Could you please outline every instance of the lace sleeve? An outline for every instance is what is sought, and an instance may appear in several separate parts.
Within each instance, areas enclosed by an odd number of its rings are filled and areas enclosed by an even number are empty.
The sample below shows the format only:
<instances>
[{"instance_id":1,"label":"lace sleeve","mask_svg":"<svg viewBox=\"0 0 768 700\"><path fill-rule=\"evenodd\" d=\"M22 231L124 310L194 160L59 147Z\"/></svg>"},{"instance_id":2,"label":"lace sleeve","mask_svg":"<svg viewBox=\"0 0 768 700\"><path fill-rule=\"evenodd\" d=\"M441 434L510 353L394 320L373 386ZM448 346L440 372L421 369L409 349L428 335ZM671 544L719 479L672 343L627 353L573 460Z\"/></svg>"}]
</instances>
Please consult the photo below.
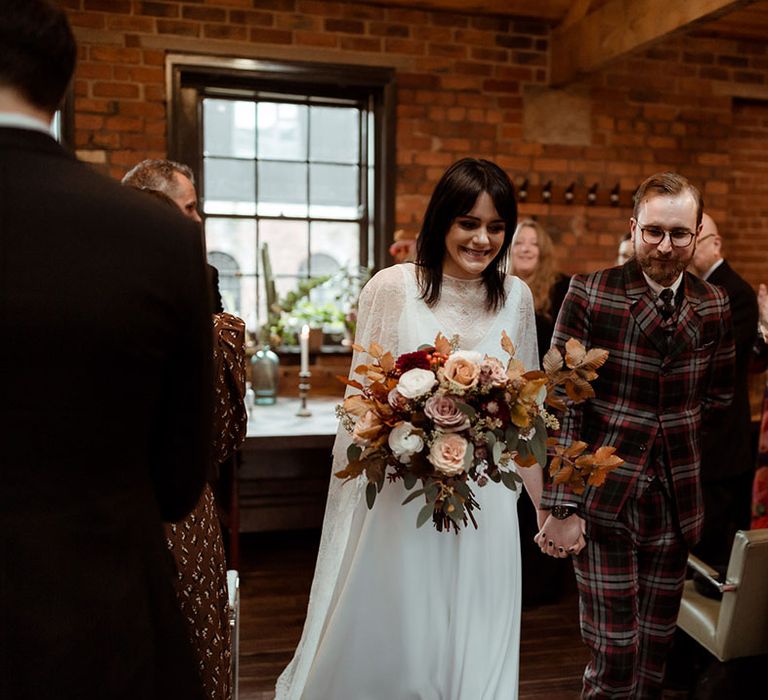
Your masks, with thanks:
<instances>
[{"instance_id":1,"label":"lace sleeve","mask_svg":"<svg viewBox=\"0 0 768 700\"><path fill-rule=\"evenodd\" d=\"M352 516L363 492L365 483L363 479L345 483L332 474L346 466L346 451L352 439L340 424L333 448L333 461L321 538L303 633L293 659L277 681L275 700L300 700L326 621L333 598L334 590L348 541ZM368 348L373 341L397 355L399 321L405 304L404 272L401 265L378 272L362 290L358 305L358 321L355 344ZM361 353L354 351L349 376L363 358ZM346 395L356 392L353 388L347 387Z\"/></svg>"},{"instance_id":2,"label":"lace sleeve","mask_svg":"<svg viewBox=\"0 0 768 700\"><path fill-rule=\"evenodd\" d=\"M528 370L539 369L538 348L533 299L530 288L517 277L510 277L510 291L507 303L513 302L513 307L519 318L518 329L518 337L513 339L516 349L516 356Z\"/></svg>"}]
</instances>

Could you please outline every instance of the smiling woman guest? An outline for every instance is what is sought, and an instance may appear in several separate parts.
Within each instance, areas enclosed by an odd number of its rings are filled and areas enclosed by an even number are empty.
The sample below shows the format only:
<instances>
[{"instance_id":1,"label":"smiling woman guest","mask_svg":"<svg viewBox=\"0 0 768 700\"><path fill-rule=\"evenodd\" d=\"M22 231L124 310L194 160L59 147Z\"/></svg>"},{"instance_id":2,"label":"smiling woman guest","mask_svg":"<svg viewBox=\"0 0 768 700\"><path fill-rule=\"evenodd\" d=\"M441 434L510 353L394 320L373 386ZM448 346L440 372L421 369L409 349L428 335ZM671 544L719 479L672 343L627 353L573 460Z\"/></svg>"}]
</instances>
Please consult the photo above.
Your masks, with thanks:
<instances>
[{"instance_id":1,"label":"smiling woman guest","mask_svg":"<svg viewBox=\"0 0 768 700\"><path fill-rule=\"evenodd\" d=\"M569 278L556 270L554 245L551 238L542 225L533 219L522 219L518 225L512 240L509 272L519 277L529 285L534 299L539 358L540 362L549 348L554 326L561 304L568 290Z\"/></svg>"},{"instance_id":2,"label":"smiling woman guest","mask_svg":"<svg viewBox=\"0 0 768 700\"><path fill-rule=\"evenodd\" d=\"M512 240L509 271L527 283L531 290L534 301L538 354L540 365L549 347L558 313L569 286L570 278L556 271L554 246L551 238L542 225L533 219L527 218L519 222ZM523 606L530 607L554 602L559 599L565 586L570 580L567 564L560 560L542 556L533 539L538 530L537 512L526 499L519 499L518 504L518 515L521 539L521 554L523 562L522 595Z\"/></svg>"},{"instance_id":3,"label":"smiling woman guest","mask_svg":"<svg viewBox=\"0 0 768 700\"><path fill-rule=\"evenodd\" d=\"M516 493L490 485L477 491L484 521L478 530L468 526L458 535L437 535L427 526L417 530L413 525L423 500L401 505L408 493L402 485L392 483L378 495L374 509L368 510L359 484L332 479L304 634L293 660L278 681L276 700L340 700L421 698L507 700L517 699L520 614L520 563ZM517 349L516 355L529 370L537 366L533 304L530 291L518 278L506 275L506 255L516 223L516 204L511 180L498 166L486 160L464 159L451 166L437 184L426 211L418 240L417 261L384 268L368 282L360 297L356 345L369 348L374 341L396 356L433 342L438 332L458 339L459 348L501 357L500 337L505 330ZM539 465L520 471L533 502L538 504L542 475ZM345 466L349 435L340 429L334 448L334 473ZM356 353L352 368L366 360Z\"/></svg>"}]
</instances>

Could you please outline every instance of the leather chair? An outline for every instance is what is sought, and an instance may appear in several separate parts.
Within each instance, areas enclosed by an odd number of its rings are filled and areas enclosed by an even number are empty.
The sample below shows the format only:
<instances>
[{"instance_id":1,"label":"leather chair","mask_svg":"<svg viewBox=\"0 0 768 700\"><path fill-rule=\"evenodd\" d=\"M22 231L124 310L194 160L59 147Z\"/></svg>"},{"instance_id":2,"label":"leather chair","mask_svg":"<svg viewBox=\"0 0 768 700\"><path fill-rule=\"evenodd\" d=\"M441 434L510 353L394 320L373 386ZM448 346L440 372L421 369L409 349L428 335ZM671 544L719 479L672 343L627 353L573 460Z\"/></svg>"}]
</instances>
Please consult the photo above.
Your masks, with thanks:
<instances>
[{"instance_id":1,"label":"leather chair","mask_svg":"<svg viewBox=\"0 0 768 700\"><path fill-rule=\"evenodd\" d=\"M692 580L686 581L677 623L680 628L721 661L750 656L768 654L768 529L738 531L734 540L727 570L725 582L718 581L716 571L691 554L688 560L689 566L700 574L723 595L721 601L701 595L695 588Z\"/></svg>"},{"instance_id":2,"label":"leather chair","mask_svg":"<svg viewBox=\"0 0 768 700\"><path fill-rule=\"evenodd\" d=\"M239 574L237 570L231 569L227 571L227 580L229 613L228 611L231 637L231 678L232 700L238 700L239 692L239 635L240 603Z\"/></svg>"}]
</instances>

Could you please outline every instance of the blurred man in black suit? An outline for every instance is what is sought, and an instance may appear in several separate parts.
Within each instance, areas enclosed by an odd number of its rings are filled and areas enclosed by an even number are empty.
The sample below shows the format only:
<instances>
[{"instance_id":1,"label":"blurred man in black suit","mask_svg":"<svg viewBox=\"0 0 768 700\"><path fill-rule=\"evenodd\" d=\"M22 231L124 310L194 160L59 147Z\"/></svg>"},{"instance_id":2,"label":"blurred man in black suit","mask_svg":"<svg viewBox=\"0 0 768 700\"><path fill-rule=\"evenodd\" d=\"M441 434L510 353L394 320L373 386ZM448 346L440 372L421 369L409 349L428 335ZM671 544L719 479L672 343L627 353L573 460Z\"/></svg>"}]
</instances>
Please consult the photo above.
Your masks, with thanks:
<instances>
[{"instance_id":1,"label":"blurred man in black suit","mask_svg":"<svg viewBox=\"0 0 768 700\"><path fill-rule=\"evenodd\" d=\"M198 199L192 170L187 165L169 160L147 159L139 163L126 173L121 184L139 189L147 189L161 192L173 200L185 216L200 225L203 223L198 210ZM212 313L218 313L224 311L218 285L218 271L214 266L207 264L212 293Z\"/></svg>"},{"instance_id":2,"label":"blurred man in black suit","mask_svg":"<svg viewBox=\"0 0 768 700\"><path fill-rule=\"evenodd\" d=\"M48 126L73 74L77 48L64 13L46 0L0 0L0 326L4 335L0 348L0 591L0 697L18 700L45 698L116 700L202 698L202 690L172 586L172 570L160 522L182 518L195 505L202 490L209 456L212 383L210 313L202 242L197 228L163 206L95 174L63 150L49 135Z\"/></svg>"},{"instance_id":3,"label":"blurred man in black suit","mask_svg":"<svg viewBox=\"0 0 768 700\"><path fill-rule=\"evenodd\" d=\"M705 518L701 541L692 551L710 565L724 568L727 564L735 532L739 529L749 529L751 514L751 494L754 466L748 384L748 370L750 355L757 334L758 311L756 294L752 287L734 271L722 255L722 239L713 219L704 212L701 230L689 270L708 282L721 287L726 291L731 306L736 354L734 396L732 407L727 411L720 412L716 422L705 423L701 443L701 472Z\"/></svg>"}]
</instances>

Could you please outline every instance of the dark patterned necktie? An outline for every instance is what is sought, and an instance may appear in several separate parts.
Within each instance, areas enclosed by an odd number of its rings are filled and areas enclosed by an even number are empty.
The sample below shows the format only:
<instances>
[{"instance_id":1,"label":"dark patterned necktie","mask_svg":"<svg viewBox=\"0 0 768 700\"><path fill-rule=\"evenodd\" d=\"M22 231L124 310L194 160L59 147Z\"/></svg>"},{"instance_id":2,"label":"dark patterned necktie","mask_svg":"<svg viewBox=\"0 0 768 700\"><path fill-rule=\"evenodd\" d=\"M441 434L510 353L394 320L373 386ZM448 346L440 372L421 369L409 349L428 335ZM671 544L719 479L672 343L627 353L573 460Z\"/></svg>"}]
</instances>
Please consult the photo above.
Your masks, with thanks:
<instances>
[{"instance_id":1,"label":"dark patterned necktie","mask_svg":"<svg viewBox=\"0 0 768 700\"><path fill-rule=\"evenodd\" d=\"M671 288L665 288L660 293L658 299L658 307L665 324L670 322L674 315L675 311L674 298L674 294Z\"/></svg>"}]
</instances>

